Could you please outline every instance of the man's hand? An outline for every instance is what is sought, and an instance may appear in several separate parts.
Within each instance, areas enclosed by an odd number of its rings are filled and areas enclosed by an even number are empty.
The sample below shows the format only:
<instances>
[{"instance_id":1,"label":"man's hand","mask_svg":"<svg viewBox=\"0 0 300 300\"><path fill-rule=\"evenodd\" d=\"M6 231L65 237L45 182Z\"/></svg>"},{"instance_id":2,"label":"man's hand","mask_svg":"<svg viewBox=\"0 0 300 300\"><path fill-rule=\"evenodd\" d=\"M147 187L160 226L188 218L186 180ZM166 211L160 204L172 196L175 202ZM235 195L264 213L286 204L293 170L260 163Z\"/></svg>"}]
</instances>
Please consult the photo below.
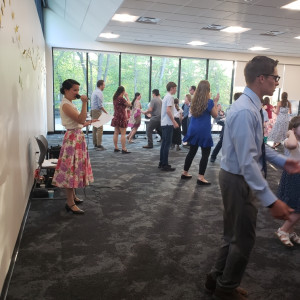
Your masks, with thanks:
<instances>
[{"instance_id":1,"label":"man's hand","mask_svg":"<svg viewBox=\"0 0 300 300\"><path fill-rule=\"evenodd\" d=\"M173 122L173 126L175 129L179 127L178 123L175 121Z\"/></svg>"},{"instance_id":2,"label":"man's hand","mask_svg":"<svg viewBox=\"0 0 300 300\"><path fill-rule=\"evenodd\" d=\"M292 159L288 158L285 163L284 168L289 174L293 174L300 173L300 162Z\"/></svg>"},{"instance_id":3,"label":"man's hand","mask_svg":"<svg viewBox=\"0 0 300 300\"><path fill-rule=\"evenodd\" d=\"M273 206L270 209L271 214L275 219L279 219L288 220L290 216L290 215L294 210L282 201L278 199L274 202Z\"/></svg>"}]
</instances>

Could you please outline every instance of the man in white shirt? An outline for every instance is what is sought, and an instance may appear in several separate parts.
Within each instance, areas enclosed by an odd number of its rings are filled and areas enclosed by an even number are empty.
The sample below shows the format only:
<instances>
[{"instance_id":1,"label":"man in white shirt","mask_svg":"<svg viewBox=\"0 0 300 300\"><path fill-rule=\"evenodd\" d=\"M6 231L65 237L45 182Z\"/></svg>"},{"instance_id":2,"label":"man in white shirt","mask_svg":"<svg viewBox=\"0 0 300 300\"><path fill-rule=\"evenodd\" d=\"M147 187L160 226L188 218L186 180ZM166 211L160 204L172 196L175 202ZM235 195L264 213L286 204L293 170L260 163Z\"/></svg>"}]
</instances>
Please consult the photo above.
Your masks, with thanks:
<instances>
[{"instance_id":1,"label":"man in white shirt","mask_svg":"<svg viewBox=\"0 0 300 300\"><path fill-rule=\"evenodd\" d=\"M105 113L107 113L103 106L103 99L104 101L103 95L103 91L105 87L105 84L104 80L98 80L97 84L97 88L95 90L92 94L91 99L91 116L93 120L98 119L101 115L102 111ZM101 150L107 150L102 146L103 126L98 127L100 128L93 127L93 143L96 149Z\"/></svg>"},{"instance_id":2,"label":"man in white shirt","mask_svg":"<svg viewBox=\"0 0 300 300\"><path fill-rule=\"evenodd\" d=\"M175 108L173 95L177 92L177 86L174 82L170 82L166 85L167 93L164 98L162 102L161 119L162 139L160 153L160 158L159 167L163 171L173 171L176 169L171 167L168 162L168 157L169 151L172 141L173 131L173 127L178 128L178 124L174 118L174 110Z\"/></svg>"}]
</instances>

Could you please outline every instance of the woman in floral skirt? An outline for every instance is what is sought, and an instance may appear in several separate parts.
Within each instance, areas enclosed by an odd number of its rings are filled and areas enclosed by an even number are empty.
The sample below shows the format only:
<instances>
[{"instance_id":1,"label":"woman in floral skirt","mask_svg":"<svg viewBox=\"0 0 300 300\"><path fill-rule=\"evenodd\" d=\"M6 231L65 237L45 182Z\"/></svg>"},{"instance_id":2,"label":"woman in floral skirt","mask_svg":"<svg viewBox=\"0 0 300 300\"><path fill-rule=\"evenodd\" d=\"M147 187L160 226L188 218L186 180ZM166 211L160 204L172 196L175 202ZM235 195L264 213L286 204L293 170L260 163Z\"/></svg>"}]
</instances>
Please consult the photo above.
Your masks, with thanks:
<instances>
[{"instance_id":1,"label":"woman in floral skirt","mask_svg":"<svg viewBox=\"0 0 300 300\"><path fill-rule=\"evenodd\" d=\"M86 95L79 96L79 88L80 84L76 81L72 79L67 79L62 84L60 91L64 96L60 105L60 112L62 124L67 130L65 134L59 157L58 162L53 179L52 184L66 190L67 202L65 206L66 210L70 211L74 214L84 214L83 210L79 209L77 205L84 202L76 197L75 189L87 186L89 183L94 181L85 139L84 135L81 129L85 126L90 125L93 121L86 122L87 110L87 105L88 99ZM82 104L81 113L71 101L81 98Z\"/></svg>"}]
</instances>

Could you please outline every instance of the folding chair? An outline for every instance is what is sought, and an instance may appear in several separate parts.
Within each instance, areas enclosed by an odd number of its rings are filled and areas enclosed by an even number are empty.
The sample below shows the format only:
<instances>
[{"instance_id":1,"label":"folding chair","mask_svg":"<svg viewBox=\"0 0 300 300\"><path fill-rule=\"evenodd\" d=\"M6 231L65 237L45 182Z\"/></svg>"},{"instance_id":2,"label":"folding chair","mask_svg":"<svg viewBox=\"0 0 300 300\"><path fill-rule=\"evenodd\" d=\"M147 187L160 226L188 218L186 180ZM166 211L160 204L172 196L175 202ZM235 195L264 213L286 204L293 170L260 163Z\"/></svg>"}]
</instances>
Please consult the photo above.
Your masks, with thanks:
<instances>
[{"instance_id":1,"label":"folding chair","mask_svg":"<svg viewBox=\"0 0 300 300\"><path fill-rule=\"evenodd\" d=\"M48 143L47 139L42 135L37 136L39 137L35 137L36 140L39 147L40 153L38 161L38 166L39 174L42 170L46 170L48 179L49 179L49 177L53 176L57 163L57 159L47 159ZM36 187L36 182L35 185Z\"/></svg>"}]
</instances>

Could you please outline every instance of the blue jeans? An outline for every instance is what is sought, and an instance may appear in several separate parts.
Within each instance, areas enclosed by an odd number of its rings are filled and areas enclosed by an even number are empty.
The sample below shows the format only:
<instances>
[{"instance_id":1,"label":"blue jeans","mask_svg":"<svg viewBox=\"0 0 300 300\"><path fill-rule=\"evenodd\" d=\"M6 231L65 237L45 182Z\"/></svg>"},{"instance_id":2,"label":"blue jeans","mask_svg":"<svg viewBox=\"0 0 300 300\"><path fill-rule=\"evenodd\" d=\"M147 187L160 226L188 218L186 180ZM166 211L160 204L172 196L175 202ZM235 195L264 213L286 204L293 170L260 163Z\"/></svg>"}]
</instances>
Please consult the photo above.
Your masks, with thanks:
<instances>
[{"instance_id":1,"label":"blue jeans","mask_svg":"<svg viewBox=\"0 0 300 300\"><path fill-rule=\"evenodd\" d=\"M168 164L168 156L170 147L172 142L173 130L173 125L164 125L166 126L161 126L162 132L162 138L160 152L160 165L163 166L167 166Z\"/></svg>"}]
</instances>

